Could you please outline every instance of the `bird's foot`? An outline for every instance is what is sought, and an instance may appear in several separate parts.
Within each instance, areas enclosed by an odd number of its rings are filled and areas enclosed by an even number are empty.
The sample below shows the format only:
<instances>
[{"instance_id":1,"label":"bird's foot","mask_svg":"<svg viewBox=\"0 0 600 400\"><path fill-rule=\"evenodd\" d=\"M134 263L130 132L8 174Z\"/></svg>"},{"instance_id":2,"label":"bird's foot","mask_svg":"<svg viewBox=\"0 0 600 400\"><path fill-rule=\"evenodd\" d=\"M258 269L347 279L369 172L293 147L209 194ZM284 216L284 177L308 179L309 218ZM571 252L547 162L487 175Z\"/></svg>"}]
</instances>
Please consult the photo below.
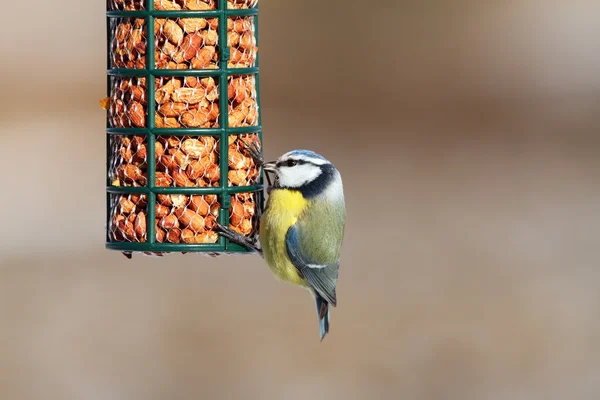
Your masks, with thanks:
<instances>
[{"instance_id":1,"label":"bird's foot","mask_svg":"<svg viewBox=\"0 0 600 400\"><path fill-rule=\"evenodd\" d=\"M239 139L245 146L257 165L262 168L265 164L264 157L256 142L247 143L244 139L240 137ZM267 191L269 192L272 185L271 179L268 173L265 170L265 175L267 179Z\"/></svg>"},{"instance_id":2,"label":"bird's foot","mask_svg":"<svg viewBox=\"0 0 600 400\"><path fill-rule=\"evenodd\" d=\"M215 231L220 235L226 238L231 242L240 245L256 252L262 257L263 252L252 240L245 236L228 227L225 227L219 224L215 224Z\"/></svg>"},{"instance_id":3,"label":"bird's foot","mask_svg":"<svg viewBox=\"0 0 600 400\"><path fill-rule=\"evenodd\" d=\"M253 142L249 143L247 142L242 138L240 137L239 139L246 147L251 156L253 157L256 163L259 167L262 167L265 163L264 158L260 149L256 143L257 142Z\"/></svg>"}]
</instances>

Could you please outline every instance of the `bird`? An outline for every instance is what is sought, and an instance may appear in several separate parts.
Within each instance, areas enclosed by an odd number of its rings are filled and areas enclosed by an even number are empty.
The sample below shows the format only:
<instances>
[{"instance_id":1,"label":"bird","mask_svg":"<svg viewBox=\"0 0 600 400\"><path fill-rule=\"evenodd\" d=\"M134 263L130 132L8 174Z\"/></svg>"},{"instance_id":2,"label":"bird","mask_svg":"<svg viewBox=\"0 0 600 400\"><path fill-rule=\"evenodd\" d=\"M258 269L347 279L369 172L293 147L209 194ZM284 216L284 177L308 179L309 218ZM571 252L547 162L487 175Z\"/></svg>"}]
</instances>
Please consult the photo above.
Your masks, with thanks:
<instances>
[{"instance_id":1,"label":"bird","mask_svg":"<svg viewBox=\"0 0 600 400\"><path fill-rule=\"evenodd\" d=\"M259 236L260 248L229 228L219 226L219 232L232 241L245 245L259 252L275 277L284 282L306 289L314 298L318 318L320 340L323 341L330 329L330 306L337 307L337 297L336 290L339 273L341 251L344 237L347 216L341 174L331 162L321 155L311 150L298 149L290 151L284 154L275 161L265 163L257 153L258 160L266 174L274 173L274 181L268 188L268 197L259 224Z\"/></svg>"}]
</instances>

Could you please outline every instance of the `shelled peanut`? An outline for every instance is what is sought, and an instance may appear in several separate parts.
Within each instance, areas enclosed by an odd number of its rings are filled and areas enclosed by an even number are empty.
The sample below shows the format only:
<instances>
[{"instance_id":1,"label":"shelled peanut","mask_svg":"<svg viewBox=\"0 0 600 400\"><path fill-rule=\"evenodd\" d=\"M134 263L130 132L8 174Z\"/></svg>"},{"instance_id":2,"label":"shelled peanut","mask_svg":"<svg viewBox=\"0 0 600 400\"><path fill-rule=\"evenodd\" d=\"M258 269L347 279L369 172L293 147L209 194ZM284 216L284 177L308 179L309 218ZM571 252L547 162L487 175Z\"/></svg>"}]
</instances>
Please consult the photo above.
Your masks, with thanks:
<instances>
[{"instance_id":1,"label":"shelled peanut","mask_svg":"<svg viewBox=\"0 0 600 400\"><path fill-rule=\"evenodd\" d=\"M219 23L218 18L182 18L155 18L153 31L155 50L154 55L156 69L217 69L220 55L218 27ZM144 19L123 18L112 20L111 58L113 67L122 68L144 69L146 66L147 32ZM247 68L255 65L258 48L256 44L253 16L234 16L227 19L227 45L230 51L229 68ZM198 0L198 3L184 2L168 2L163 0L154 5L169 10L207 10L214 9L214 4ZM236 8L244 8L245 3L235 3ZM184 9L180 4L185 4Z\"/></svg>"},{"instance_id":2,"label":"shelled peanut","mask_svg":"<svg viewBox=\"0 0 600 400\"><path fill-rule=\"evenodd\" d=\"M219 87L217 81L212 77L183 77L179 78L169 77L155 78L155 100L156 104L155 123L156 128L214 128L219 127ZM135 127L142 128L147 126L147 108L148 102L146 78L114 78L108 103L108 116L110 126L120 128ZM229 76L228 83L228 127L241 127L254 126L258 124L258 106L256 98L256 90L255 79L253 75Z\"/></svg>"}]
</instances>

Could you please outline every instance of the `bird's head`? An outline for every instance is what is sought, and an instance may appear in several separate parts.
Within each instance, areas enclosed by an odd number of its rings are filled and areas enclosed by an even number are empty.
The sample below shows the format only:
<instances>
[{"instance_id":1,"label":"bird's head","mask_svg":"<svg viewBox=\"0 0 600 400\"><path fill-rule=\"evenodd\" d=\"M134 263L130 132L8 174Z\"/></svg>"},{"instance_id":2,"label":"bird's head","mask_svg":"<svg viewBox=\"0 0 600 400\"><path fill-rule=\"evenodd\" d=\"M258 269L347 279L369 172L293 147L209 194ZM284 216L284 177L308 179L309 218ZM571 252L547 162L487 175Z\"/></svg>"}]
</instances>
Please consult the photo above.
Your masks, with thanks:
<instances>
[{"instance_id":1,"label":"bird's head","mask_svg":"<svg viewBox=\"0 0 600 400\"><path fill-rule=\"evenodd\" d=\"M333 198L343 198L341 177L334 165L324 157L310 150L293 150L283 155L276 161L267 163L263 166L265 171L274 173L276 177L273 188L296 190L301 191L304 196L308 198L321 195Z\"/></svg>"}]
</instances>

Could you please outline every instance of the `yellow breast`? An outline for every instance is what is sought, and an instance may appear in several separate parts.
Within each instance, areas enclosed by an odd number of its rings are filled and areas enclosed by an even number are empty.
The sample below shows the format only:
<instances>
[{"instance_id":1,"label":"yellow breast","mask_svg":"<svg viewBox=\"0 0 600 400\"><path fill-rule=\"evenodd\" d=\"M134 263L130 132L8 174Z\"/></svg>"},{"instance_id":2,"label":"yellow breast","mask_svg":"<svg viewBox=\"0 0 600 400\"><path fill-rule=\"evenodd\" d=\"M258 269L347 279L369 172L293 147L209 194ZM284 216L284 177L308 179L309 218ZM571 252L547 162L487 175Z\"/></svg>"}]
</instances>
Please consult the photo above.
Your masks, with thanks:
<instances>
[{"instance_id":1,"label":"yellow breast","mask_svg":"<svg viewBox=\"0 0 600 400\"><path fill-rule=\"evenodd\" d=\"M265 260L272 271L277 277L286 282L296 285L307 286L307 281L299 275L296 268L291 262L287 254L285 239L288 229L295 224L298 218L306 207L307 202L300 192L281 189L273 189L269 196L265 212L261 219L260 230L260 240Z\"/></svg>"}]
</instances>

